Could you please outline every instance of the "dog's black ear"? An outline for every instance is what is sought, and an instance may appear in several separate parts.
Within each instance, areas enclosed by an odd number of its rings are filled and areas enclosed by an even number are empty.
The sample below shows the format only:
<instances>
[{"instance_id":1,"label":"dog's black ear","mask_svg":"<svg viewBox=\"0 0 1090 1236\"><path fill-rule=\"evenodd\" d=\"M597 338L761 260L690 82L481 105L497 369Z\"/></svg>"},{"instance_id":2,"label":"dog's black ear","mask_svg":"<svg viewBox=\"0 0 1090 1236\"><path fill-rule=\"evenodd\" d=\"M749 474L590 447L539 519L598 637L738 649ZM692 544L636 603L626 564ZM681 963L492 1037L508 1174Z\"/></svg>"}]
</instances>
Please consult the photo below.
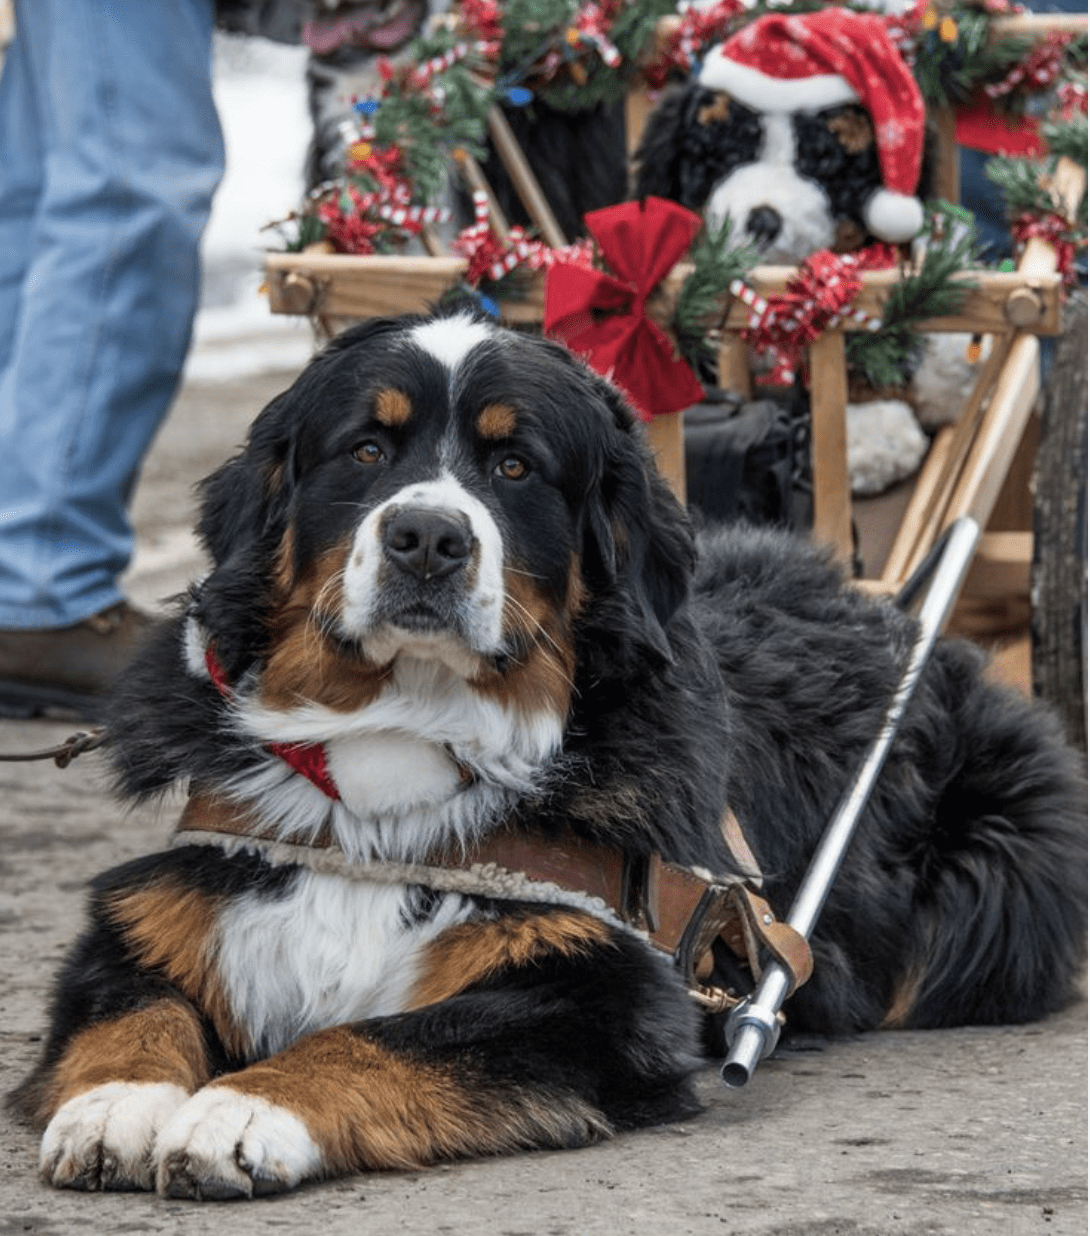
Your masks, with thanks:
<instances>
[{"instance_id":1,"label":"dog's black ear","mask_svg":"<svg viewBox=\"0 0 1090 1236\"><path fill-rule=\"evenodd\" d=\"M690 98L695 88L691 86L674 87L665 92L661 101L648 117L635 155L636 173L634 188L636 198L656 196L680 202L682 196L681 165L684 149L683 132L687 122Z\"/></svg>"},{"instance_id":2,"label":"dog's black ear","mask_svg":"<svg viewBox=\"0 0 1090 1236\"><path fill-rule=\"evenodd\" d=\"M307 365L290 388L275 398L254 420L244 449L204 481L200 488L201 508L197 531L212 560L212 571L194 590L194 613L216 640L217 654L229 677L236 678L265 648L269 612L276 599L276 574L290 545L286 539L297 482L297 456L304 440L300 432L309 414L328 405L338 382L355 391L362 352L345 367L344 355L427 320L422 314L370 319L341 333Z\"/></svg>"},{"instance_id":3,"label":"dog's black ear","mask_svg":"<svg viewBox=\"0 0 1090 1236\"><path fill-rule=\"evenodd\" d=\"M195 614L214 639L218 656L230 678L236 678L262 649L266 635L265 619L272 594L272 573L287 526L293 481L286 411L292 399L291 389L275 398L254 421L245 448L203 481L199 487L200 509L197 532L212 561L212 571L194 589Z\"/></svg>"},{"instance_id":4,"label":"dog's black ear","mask_svg":"<svg viewBox=\"0 0 1090 1236\"><path fill-rule=\"evenodd\" d=\"M617 390L603 381L602 385L611 418L599 480L589 493L585 524L584 564L592 579L597 575L605 585L599 619L619 645L624 662L648 650L667 662L673 659L667 628L674 615L687 599L695 562L694 540L687 515L659 473L631 410Z\"/></svg>"}]
</instances>

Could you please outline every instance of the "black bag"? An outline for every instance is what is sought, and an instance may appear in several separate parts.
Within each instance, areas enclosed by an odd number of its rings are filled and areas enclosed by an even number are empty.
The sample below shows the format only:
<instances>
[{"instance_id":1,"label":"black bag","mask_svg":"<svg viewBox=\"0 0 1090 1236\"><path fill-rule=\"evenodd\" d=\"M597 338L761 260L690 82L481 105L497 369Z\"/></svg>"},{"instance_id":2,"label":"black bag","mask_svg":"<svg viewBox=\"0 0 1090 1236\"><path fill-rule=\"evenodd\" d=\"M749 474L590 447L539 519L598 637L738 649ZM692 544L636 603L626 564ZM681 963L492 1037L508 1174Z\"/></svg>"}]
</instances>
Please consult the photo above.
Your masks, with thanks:
<instances>
[{"instance_id":1,"label":"black bag","mask_svg":"<svg viewBox=\"0 0 1090 1236\"><path fill-rule=\"evenodd\" d=\"M705 402L686 410L684 419L686 476L689 506L711 521L808 527L811 515L807 412L797 415L794 403L785 404L769 398L746 402L728 392L710 388Z\"/></svg>"}]
</instances>

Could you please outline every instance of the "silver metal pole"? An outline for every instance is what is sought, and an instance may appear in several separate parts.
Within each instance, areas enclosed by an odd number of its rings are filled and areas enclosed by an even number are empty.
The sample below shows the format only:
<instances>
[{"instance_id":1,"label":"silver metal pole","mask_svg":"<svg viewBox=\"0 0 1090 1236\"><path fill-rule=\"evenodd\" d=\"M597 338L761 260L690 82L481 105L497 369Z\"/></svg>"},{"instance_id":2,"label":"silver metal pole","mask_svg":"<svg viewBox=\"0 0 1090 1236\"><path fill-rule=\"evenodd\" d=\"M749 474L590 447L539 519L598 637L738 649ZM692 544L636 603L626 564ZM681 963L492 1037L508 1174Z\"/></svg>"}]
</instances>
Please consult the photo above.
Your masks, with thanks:
<instances>
[{"instance_id":1,"label":"silver metal pole","mask_svg":"<svg viewBox=\"0 0 1090 1236\"><path fill-rule=\"evenodd\" d=\"M785 922L808 939L822 909L860 817L879 776L907 706L936 641L951 612L976 549L981 530L979 524L968 515L956 521L947 531L935 571L919 614L919 633L906 669L856 778L842 797L814 855ZM753 995L735 1008L727 1023L728 1057L722 1071L723 1081L732 1088L746 1085L759 1060L773 1051L780 1031L779 1011L790 986L790 975L780 963L773 961L765 969Z\"/></svg>"}]
</instances>

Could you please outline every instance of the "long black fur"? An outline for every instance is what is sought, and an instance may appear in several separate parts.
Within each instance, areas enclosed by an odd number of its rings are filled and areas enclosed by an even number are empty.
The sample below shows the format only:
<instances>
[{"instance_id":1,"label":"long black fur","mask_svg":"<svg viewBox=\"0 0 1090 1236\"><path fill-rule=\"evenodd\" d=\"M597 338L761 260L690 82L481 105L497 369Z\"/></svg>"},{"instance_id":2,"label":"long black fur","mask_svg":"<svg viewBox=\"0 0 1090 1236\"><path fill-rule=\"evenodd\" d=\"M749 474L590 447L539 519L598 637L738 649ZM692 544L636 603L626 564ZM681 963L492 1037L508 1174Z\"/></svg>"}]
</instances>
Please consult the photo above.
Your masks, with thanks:
<instances>
[{"instance_id":1,"label":"long black fur","mask_svg":"<svg viewBox=\"0 0 1090 1236\"><path fill-rule=\"evenodd\" d=\"M784 914L827 821L879 726L915 635L914 620L851 589L823 553L790 534L734 527L695 534L659 474L620 394L554 343L498 331L465 361L458 386L473 408L504 398L516 402L546 465L532 487L484 493L512 545L537 577L561 589L575 552L588 596L577 618L575 690L563 745L545 769L538 792L519 800L512 821L547 838L563 827L643 853L726 872L734 865L719 832L723 808L732 805L766 874L768 898ZM1049 714L982 678L982 657L965 643L947 642L932 657L817 929L814 977L788 1003L788 1027L832 1033L876 1028L897 1003L914 1027L1029 1020L1061 1007L1071 994L1084 956L1086 900L1085 778ZM444 1059L485 1104L520 1088L580 1099L616 1129L680 1116L693 1108L687 1077L697 1065L698 1017L677 976L647 947L619 929L580 954L509 966L432 1007L358 1023L352 1031L406 1058ZM290 517L300 562L336 543L361 510L358 475L346 464L369 391L390 385L422 393L420 406L443 406L445 387L428 404L426 375L400 341L417 318L374 322L344 334L260 415L244 451L205 482L200 527L213 567L189 598L235 681L261 661L269 636L277 553ZM185 670L182 615L166 623L121 685L110 718L114 772L121 795L141 801L181 782L211 793L263 757L260 746L233 727L216 687ZM191 846L125 865L95 882L90 924L60 976L45 1059L17 1096L24 1110L33 1110L65 1045L84 1026L162 997L164 982L129 951L109 913L117 895L161 883L221 900L242 888L263 899L289 896L297 873ZM553 914L549 907L481 901L484 917ZM207 1024L213 1070L237 1067ZM405 913L426 922L434 901L421 889ZM575 1145L599 1133L581 1126L550 1136Z\"/></svg>"},{"instance_id":2,"label":"long black fur","mask_svg":"<svg viewBox=\"0 0 1090 1236\"><path fill-rule=\"evenodd\" d=\"M565 823L636 850L715 867L729 865L717 831L722 804L731 802L768 877L773 907L784 913L827 820L878 728L915 634L914 620L848 586L823 553L787 532L738 528L694 534L656 472L621 396L555 345L534 338L506 336L506 360L530 387L555 393L550 425L573 495L590 598L579 622L577 692L565 743L539 799L524 803L519 820L544 831ZM817 931L815 977L791 1002L791 1025L832 1032L876 1027L907 970L923 973L911 1025L1023 1021L1059 1008L1068 997L1083 955L1085 919L1085 780L1047 711L982 678L983 657L966 643L943 642L928 666ZM375 323L345 335L258 418L247 450L206 482L201 529L216 566L197 594L203 618L231 654L236 674L261 650L262 599L286 500L264 498L267 469L284 465L301 485L299 444L353 395L398 321ZM188 678L177 654L178 626L168 626L125 684L113 712L113 757L121 793L143 797L186 777L212 786L255 755L224 725L214 689ZM581 415L566 410L577 389Z\"/></svg>"}]
</instances>

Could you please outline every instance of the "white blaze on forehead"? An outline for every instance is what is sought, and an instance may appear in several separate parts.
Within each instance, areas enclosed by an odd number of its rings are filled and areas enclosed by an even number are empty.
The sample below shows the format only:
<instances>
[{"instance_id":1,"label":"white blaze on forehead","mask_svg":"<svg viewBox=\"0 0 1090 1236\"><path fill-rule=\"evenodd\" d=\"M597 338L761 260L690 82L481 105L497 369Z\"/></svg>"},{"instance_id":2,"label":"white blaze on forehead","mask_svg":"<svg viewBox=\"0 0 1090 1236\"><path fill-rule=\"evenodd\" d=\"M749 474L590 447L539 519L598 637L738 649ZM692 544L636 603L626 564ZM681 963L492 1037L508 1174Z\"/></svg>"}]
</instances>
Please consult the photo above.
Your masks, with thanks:
<instances>
[{"instance_id":1,"label":"white blaze on forehead","mask_svg":"<svg viewBox=\"0 0 1090 1236\"><path fill-rule=\"evenodd\" d=\"M790 118L782 115L771 115L764 118L765 135L761 158L764 163L791 167L794 163L796 151L793 125Z\"/></svg>"},{"instance_id":2,"label":"white blaze on forehead","mask_svg":"<svg viewBox=\"0 0 1090 1236\"><path fill-rule=\"evenodd\" d=\"M453 371L474 348L493 337L492 328L485 323L476 321L465 315L459 315L454 317L434 320L415 327L409 333L410 339L419 347Z\"/></svg>"}]
</instances>

